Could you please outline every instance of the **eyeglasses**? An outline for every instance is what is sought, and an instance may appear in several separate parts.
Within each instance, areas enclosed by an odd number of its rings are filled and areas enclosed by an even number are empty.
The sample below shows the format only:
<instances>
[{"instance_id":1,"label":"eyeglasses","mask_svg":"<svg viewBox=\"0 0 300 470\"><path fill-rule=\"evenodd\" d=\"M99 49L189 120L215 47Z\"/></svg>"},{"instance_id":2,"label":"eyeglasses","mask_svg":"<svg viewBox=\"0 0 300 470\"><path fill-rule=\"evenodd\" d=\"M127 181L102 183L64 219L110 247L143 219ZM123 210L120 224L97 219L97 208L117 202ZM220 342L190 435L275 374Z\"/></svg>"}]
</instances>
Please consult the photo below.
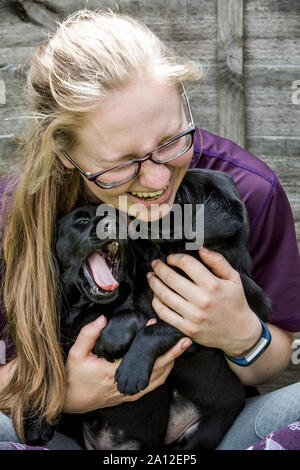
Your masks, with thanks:
<instances>
[{"instance_id":1,"label":"eyeglasses","mask_svg":"<svg viewBox=\"0 0 300 470\"><path fill-rule=\"evenodd\" d=\"M103 189L110 189L121 185L128 182L136 177L139 173L141 168L141 164L148 160L150 160L157 164L164 164L172 161L178 158L188 151L192 147L193 143L194 132L196 130L188 98L185 90L183 84L181 84L182 89L189 116L189 125L188 129L180 133L175 136L141 157L135 158L96 173L86 172L80 168L78 164L62 149L62 153L68 161L72 163L80 172L87 179Z\"/></svg>"}]
</instances>

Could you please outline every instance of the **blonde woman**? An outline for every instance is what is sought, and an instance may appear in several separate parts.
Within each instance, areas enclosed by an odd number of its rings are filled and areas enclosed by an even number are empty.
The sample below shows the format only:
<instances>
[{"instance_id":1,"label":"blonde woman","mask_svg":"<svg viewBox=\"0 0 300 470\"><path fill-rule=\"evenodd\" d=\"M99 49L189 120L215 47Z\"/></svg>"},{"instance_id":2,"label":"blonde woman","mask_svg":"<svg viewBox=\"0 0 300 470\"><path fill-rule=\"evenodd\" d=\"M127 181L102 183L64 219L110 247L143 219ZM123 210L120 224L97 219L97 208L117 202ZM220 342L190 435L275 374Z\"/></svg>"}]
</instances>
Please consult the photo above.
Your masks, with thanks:
<instances>
[{"instance_id":1,"label":"blonde woman","mask_svg":"<svg viewBox=\"0 0 300 470\"><path fill-rule=\"evenodd\" d=\"M136 400L165 381L176 359L193 341L223 350L229 357L228 364L245 385L260 384L279 374L288 365L293 334L300 327L300 304L298 294L300 286L300 262L290 207L276 176L265 164L233 143L194 127L192 113L181 83L199 80L201 73L194 62L176 56L145 26L130 18L108 11L95 13L84 10L76 13L61 24L55 34L42 44L32 59L27 88L32 114L30 131L22 150L23 162L1 185L2 201L3 267L1 289L3 295L1 336L6 345L6 364L0 365L0 440L3 448L10 448L7 441L23 441L22 414L35 409L51 423L61 410L76 413L117 405L127 400ZM166 214L173 204L176 192L188 168L194 166L225 171L232 175L246 204L251 224L251 252L254 278L272 300L273 310L267 327L273 336L270 346L251 366L242 367L234 362L253 349L262 336L261 324L247 304L239 276L220 254L200 249L201 260L212 269L212 273L199 261L181 255L171 256L169 266L157 260L149 277L149 284L154 294L153 306L159 317L181 330L187 336L155 363L150 385L144 391L132 397L121 396L112 380L120 360L112 364L90 353L106 321L102 317L83 328L64 363L59 342L60 303L56 272L51 259L51 243L56 217L68 212L81 201L104 202L119 208L120 196L127 196L127 210L130 215L136 202L143 205L145 218L153 220ZM261 438L255 424L260 407L272 402L272 395L252 398L226 437L220 448L245 448ZM299 386L277 392L276 410L285 402L284 411L275 426L282 426L297 419L300 413ZM158 163L152 150L174 138L180 151ZM58 434L47 448L79 448L74 441ZM175 273L171 266L178 266L189 276L189 280Z\"/></svg>"}]
</instances>

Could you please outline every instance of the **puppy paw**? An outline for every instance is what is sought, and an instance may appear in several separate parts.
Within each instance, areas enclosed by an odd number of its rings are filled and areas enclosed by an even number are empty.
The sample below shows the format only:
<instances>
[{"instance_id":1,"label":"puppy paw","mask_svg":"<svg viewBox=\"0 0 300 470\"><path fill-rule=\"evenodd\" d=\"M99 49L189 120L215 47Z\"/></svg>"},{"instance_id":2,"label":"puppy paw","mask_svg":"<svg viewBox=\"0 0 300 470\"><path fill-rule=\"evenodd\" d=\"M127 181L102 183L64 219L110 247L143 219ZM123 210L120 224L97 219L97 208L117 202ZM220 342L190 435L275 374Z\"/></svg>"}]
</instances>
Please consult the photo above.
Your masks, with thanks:
<instances>
[{"instance_id":1,"label":"puppy paw","mask_svg":"<svg viewBox=\"0 0 300 470\"><path fill-rule=\"evenodd\" d=\"M138 360L143 361L140 365L135 357L131 360L130 356L125 356L122 361L117 370L115 375L115 379L119 392L125 395L133 395L143 390L148 386L150 379L152 371L152 366L146 364L146 360L144 363L144 358L138 358Z\"/></svg>"},{"instance_id":2,"label":"puppy paw","mask_svg":"<svg viewBox=\"0 0 300 470\"><path fill-rule=\"evenodd\" d=\"M102 357L111 362L112 362L116 359L121 358L125 355L128 350L130 345L133 338L133 334L129 331L117 331L110 328L108 323L108 326L103 329L98 340L97 341L94 350L95 354L99 357Z\"/></svg>"}]
</instances>

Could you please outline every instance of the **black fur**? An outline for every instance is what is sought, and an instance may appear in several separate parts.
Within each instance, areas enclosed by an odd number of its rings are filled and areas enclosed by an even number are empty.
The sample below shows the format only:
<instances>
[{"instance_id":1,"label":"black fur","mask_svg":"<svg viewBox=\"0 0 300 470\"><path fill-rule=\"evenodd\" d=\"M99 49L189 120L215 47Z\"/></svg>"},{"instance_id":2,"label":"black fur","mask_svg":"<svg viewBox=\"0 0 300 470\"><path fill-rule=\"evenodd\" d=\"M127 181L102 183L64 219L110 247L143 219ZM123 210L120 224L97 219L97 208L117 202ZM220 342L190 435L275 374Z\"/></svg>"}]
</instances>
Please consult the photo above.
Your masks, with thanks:
<instances>
[{"instance_id":1,"label":"black fur","mask_svg":"<svg viewBox=\"0 0 300 470\"><path fill-rule=\"evenodd\" d=\"M155 360L174 345L184 334L159 319L156 324L146 327L146 323L149 318L157 317L151 306L153 294L146 280L146 273L151 270L150 262L158 257L164 261L169 253L184 253L186 240L175 240L172 233L169 240L161 240L161 233L156 240L120 240L120 262L118 274L119 288L109 296L101 298L90 293L90 287L82 273L82 265L87 256L108 242L97 238L95 228L101 217L95 217L96 206L91 205L76 208L58 221L56 256L61 274L64 297L64 306L61 323L63 348L66 355L82 327L104 313L109 322L96 344L94 352L108 360L123 357L115 377L119 391L131 395L147 387ZM202 417L188 438L184 437L169 447L184 449L214 449L243 407L244 403L244 387L228 366L222 351L214 348L208 348L194 343L175 363L174 367L165 384L137 401L61 420L68 426L68 420L72 420L68 430L80 429L83 420L87 420L86 431L96 438L107 429L112 437L114 448L126 448L126 445L144 449L163 447L169 416L170 401L179 396L186 403L192 403ZM240 274L248 304L259 317L266 321L271 303L251 278L251 260L248 249L249 237L249 227L246 209L231 177L221 172L206 170L189 170L177 192L176 204L204 204L204 245L221 253ZM28 443L42 443L34 434L39 435L35 426L26 426ZM47 438L51 437L50 431L40 426ZM197 251L190 251L189 254L199 259ZM74 437L82 439L79 431ZM108 230L108 239L113 238Z\"/></svg>"}]
</instances>

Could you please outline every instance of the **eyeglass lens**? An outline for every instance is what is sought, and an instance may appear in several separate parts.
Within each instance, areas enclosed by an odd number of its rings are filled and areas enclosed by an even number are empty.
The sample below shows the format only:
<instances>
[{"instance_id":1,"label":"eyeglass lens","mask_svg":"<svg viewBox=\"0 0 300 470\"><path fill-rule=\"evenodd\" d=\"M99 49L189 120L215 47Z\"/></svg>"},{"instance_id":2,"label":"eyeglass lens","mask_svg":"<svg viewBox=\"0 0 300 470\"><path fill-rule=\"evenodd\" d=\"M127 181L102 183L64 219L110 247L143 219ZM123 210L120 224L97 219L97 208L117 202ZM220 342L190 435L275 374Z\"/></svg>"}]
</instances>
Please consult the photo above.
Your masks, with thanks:
<instances>
[{"instance_id":1,"label":"eyeglass lens","mask_svg":"<svg viewBox=\"0 0 300 470\"><path fill-rule=\"evenodd\" d=\"M159 163L165 163L169 161L173 160L179 157L185 153L191 147L192 141L192 135L193 134L189 133L177 139L168 145L159 150L152 152L152 161ZM124 182L128 181L136 176L139 170L139 162L134 162L123 167L111 170L99 176L97 180L100 184L109 185L116 183Z\"/></svg>"}]
</instances>

